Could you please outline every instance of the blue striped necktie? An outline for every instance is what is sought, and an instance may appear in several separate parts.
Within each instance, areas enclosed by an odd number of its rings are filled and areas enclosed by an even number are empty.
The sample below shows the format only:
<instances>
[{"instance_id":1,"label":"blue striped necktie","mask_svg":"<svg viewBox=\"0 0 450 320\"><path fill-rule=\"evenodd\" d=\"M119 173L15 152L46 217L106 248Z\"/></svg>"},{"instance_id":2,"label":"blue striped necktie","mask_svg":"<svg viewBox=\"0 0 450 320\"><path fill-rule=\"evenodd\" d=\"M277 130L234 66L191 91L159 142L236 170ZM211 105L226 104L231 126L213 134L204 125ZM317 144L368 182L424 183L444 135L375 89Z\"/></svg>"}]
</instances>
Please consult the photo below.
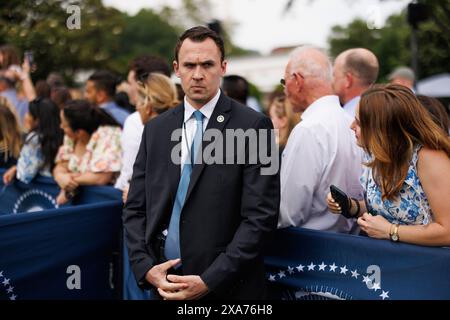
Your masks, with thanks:
<instances>
[{"instance_id":1,"label":"blue striped necktie","mask_svg":"<svg viewBox=\"0 0 450 320\"><path fill-rule=\"evenodd\" d=\"M172 212L166 240L164 254L168 260L180 258L180 250L179 229L180 215L183 207L189 184L194 162L201 147L203 132L203 120L204 116L200 111L196 110L193 114L196 120L196 130L190 151L190 161L186 160L186 163L184 164L180 180L178 187Z\"/></svg>"}]
</instances>

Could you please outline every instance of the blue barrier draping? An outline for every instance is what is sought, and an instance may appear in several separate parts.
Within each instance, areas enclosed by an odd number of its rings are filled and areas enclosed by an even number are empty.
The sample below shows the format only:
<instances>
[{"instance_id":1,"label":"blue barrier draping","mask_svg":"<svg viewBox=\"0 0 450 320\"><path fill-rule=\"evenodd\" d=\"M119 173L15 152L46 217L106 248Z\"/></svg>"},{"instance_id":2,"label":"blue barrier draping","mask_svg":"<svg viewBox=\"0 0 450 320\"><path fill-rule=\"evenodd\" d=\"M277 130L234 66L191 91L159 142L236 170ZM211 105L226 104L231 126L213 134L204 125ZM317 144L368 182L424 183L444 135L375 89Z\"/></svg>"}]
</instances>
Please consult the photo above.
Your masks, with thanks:
<instances>
[{"instance_id":1,"label":"blue barrier draping","mask_svg":"<svg viewBox=\"0 0 450 320\"><path fill-rule=\"evenodd\" d=\"M364 299L377 300L430 299L450 299L450 248L430 248L363 237L295 228L288 228L277 232L267 251L265 261L268 274L268 281L271 294L274 299L298 300L303 299Z\"/></svg>"},{"instance_id":2,"label":"blue barrier draping","mask_svg":"<svg viewBox=\"0 0 450 320\"><path fill-rule=\"evenodd\" d=\"M149 290L143 290L138 287L137 282L131 269L131 268L128 256L128 251L125 242L122 248L123 260L123 300L152 300L152 292Z\"/></svg>"},{"instance_id":3,"label":"blue barrier draping","mask_svg":"<svg viewBox=\"0 0 450 320\"><path fill-rule=\"evenodd\" d=\"M431 248L373 239L365 237L296 228L289 228L276 231L266 250L265 260L270 298L277 300L320 300L325 299L370 300L441 299L450 299L450 248ZM129 269L125 269L126 281L124 285L128 289L127 299L149 299L148 292L139 290ZM128 263L125 257L124 264Z\"/></svg>"},{"instance_id":4,"label":"blue barrier draping","mask_svg":"<svg viewBox=\"0 0 450 320\"><path fill-rule=\"evenodd\" d=\"M103 299L120 298L117 294L117 255L121 250L123 255L124 299L149 299L149 293L139 290L129 268L126 251L118 249L121 209L120 192L110 187L92 187L82 188L80 193L68 207L52 209L58 189L51 179L40 178L29 185L17 183L6 188L0 183L0 246L0 299ZM271 297L277 299L450 299L450 250L446 248L430 248L348 235L293 228L277 230L266 252L265 260ZM39 209L47 209L39 212L18 213L24 211L34 211Z\"/></svg>"},{"instance_id":5,"label":"blue barrier draping","mask_svg":"<svg viewBox=\"0 0 450 320\"><path fill-rule=\"evenodd\" d=\"M39 178L27 185L16 182L12 185L5 188L0 182L0 232L0 299L106 299L119 298L118 291L117 268L121 269L118 262L122 204L120 192L112 187L84 187L71 204L62 208L51 209L54 205L54 198L59 190L51 178ZM25 211L35 211L40 209L47 209L39 212L19 213ZM0 171L1 177L4 171Z\"/></svg>"}]
</instances>

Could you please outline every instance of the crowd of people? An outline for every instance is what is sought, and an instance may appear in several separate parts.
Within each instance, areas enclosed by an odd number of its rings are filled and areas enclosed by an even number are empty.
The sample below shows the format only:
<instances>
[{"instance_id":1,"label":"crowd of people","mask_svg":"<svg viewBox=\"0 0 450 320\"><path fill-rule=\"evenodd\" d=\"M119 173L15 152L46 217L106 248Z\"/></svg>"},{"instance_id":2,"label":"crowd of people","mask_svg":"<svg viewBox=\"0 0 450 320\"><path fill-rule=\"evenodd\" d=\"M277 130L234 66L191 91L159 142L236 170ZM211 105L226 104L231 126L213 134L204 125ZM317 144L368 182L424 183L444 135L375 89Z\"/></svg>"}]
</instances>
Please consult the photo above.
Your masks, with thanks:
<instances>
[{"instance_id":1,"label":"crowd of people","mask_svg":"<svg viewBox=\"0 0 450 320\"><path fill-rule=\"evenodd\" d=\"M242 287L242 274L256 281L246 270L247 262L259 260L259 243L264 233L275 227L274 218L278 218L278 228L293 226L326 231L366 235L373 238L430 246L450 246L450 154L449 117L446 109L439 100L415 94L414 73L407 67L396 68L389 76L390 84L377 84L380 62L372 52L363 48L352 48L339 54L333 62L322 49L307 46L299 47L292 52L279 88L269 95L264 110L250 102L248 81L239 75L225 76L226 66L222 39L206 28L198 27L187 31L177 43L174 65L175 75L181 79L181 86L173 82L169 65L160 57L145 55L131 61L126 82L108 70L96 70L88 79L82 96L65 86L62 76L52 73L47 80L32 82L30 75L33 67L26 58L21 64L16 48L10 45L0 46L0 167L6 169L2 179L6 185L16 180L29 184L37 175L52 176L61 190L56 202L61 205L67 203L82 185L111 185L123 191L124 222L128 236L131 262L139 283L156 287L160 296L170 299L187 290L185 298L200 297L210 290L220 294L224 281L240 279L237 285ZM276 142L280 151L281 170L270 178L255 177L251 165L240 168L212 165L209 172L188 163L184 154L181 167L171 177L164 172L172 170L169 157L157 160L156 156L167 156L170 144L167 128L184 128L182 153L195 154L196 138L199 128L213 127L223 129L223 125L239 128L273 128L277 130ZM155 240L155 229L173 235L172 219L178 226L186 222L177 215L183 209L208 224L218 240L210 245L208 237L196 236L192 240L214 252L206 261L196 257L200 253L187 247L184 238L177 234L178 254L162 263L156 253L141 246ZM196 185L203 195L188 188L191 173L196 182L211 177L216 182ZM333 184L346 193L345 208L329 191ZM210 209L225 213L214 222L207 214ZM149 216L156 208L168 212L156 220ZM202 274L201 280L182 278L180 274ZM211 200L206 204L198 203L191 198L195 196ZM210 267L218 256L225 267ZM181 271L175 269L184 253ZM190 212L193 208L206 212L194 214ZM172 268L174 274L164 279Z\"/></svg>"}]
</instances>

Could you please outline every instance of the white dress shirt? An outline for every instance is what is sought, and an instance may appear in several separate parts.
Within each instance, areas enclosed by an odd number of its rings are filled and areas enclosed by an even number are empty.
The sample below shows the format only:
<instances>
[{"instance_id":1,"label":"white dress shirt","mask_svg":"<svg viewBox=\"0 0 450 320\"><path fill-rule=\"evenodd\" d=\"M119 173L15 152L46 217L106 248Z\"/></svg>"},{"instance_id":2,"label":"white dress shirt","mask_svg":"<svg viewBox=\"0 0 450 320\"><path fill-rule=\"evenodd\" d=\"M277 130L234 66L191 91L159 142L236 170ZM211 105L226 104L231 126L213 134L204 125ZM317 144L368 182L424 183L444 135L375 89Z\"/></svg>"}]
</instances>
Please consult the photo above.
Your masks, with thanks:
<instances>
[{"instance_id":1,"label":"white dress shirt","mask_svg":"<svg viewBox=\"0 0 450 320\"><path fill-rule=\"evenodd\" d=\"M345 104L343 107L343 108L354 120L356 113L356 108L359 103L361 97L360 96L356 96Z\"/></svg>"},{"instance_id":2,"label":"white dress shirt","mask_svg":"<svg viewBox=\"0 0 450 320\"><path fill-rule=\"evenodd\" d=\"M361 149L357 146L354 134L350 127L352 120L341 107L337 96L324 96L317 100L306 109L302 115L302 120L292 131L282 156L281 169L281 195L280 214L278 227L299 226L311 229L341 232L351 232L354 225L354 219L347 219L341 215L333 214L328 211L326 199L331 184L335 185L352 197L362 199L362 188L359 181L362 169Z\"/></svg>"},{"instance_id":3,"label":"white dress shirt","mask_svg":"<svg viewBox=\"0 0 450 320\"><path fill-rule=\"evenodd\" d=\"M122 152L122 167L120 175L115 183L115 187L122 190L129 185L129 182L132 176L133 171L133 167L139 148L141 140L144 127L140 114L136 111L126 118L124 125L121 138Z\"/></svg>"},{"instance_id":4,"label":"white dress shirt","mask_svg":"<svg viewBox=\"0 0 450 320\"><path fill-rule=\"evenodd\" d=\"M196 130L196 121L193 113L197 110L190 104L185 95L184 102L184 125L182 137L181 154L181 172L188 157L189 153ZM221 92L222 91L218 90L217 94L208 102L198 110L204 115L203 122L203 132L205 130L217 103L220 97Z\"/></svg>"}]
</instances>

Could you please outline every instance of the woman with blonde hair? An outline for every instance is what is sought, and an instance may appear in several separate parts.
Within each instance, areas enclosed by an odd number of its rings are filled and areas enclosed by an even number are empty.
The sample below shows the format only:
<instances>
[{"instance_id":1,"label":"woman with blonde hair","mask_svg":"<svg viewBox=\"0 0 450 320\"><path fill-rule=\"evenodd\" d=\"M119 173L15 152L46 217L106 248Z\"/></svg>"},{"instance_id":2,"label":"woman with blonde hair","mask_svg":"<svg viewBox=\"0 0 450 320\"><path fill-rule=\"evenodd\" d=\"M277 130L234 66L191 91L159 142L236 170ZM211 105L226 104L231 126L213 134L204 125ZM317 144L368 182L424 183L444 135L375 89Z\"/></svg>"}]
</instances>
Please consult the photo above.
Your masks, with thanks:
<instances>
[{"instance_id":1,"label":"woman with blonde hair","mask_svg":"<svg viewBox=\"0 0 450 320\"><path fill-rule=\"evenodd\" d=\"M136 107L137 111L129 116L125 122L121 140L123 153L122 154L122 161L123 167L120 175L114 187L123 190L123 200L126 201L128 190L129 182L132 176L133 169L133 165L137 155L144 126L147 122L173 107L179 104L176 87L172 81L167 76L157 73L152 73L147 76L139 84Z\"/></svg>"},{"instance_id":2,"label":"woman with blonde hair","mask_svg":"<svg viewBox=\"0 0 450 320\"><path fill-rule=\"evenodd\" d=\"M361 181L366 192L365 203L351 199L349 203L350 211L346 214L358 218L358 225L371 237L428 246L450 246L450 140L430 116L427 111L409 89L398 85L388 85L386 86L375 86L363 94L352 126L359 144L368 155ZM327 199L329 208L333 213L341 213L340 207L329 194Z\"/></svg>"},{"instance_id":3,"label":"woman with blonde hair","mask_svg":"<svg viewBox=\"0 0 450 320\"><path fill-rule=\"evenodd\" d=\"M300 116L295 114L292 109L284 95L279 95L273 99L268 109L268 114L272 121L275 130L278 130L277 138L276 141L279 148L280 155L287 143L290 134L293 129L300 120Z\"/></svg>"},{"instance_id":4,"label":"woman with blonde hair","mask_svg":"<svg viewBox=\"0 0 450 320\"><path fill-rule=\"evenodd\" d=\"M7 98L0 96L0 168L8 168L14 165L18 159L21 148L22 143L22 139L20 129L18 123L17 116L15 113L15 108L11 104Z\"/></svg>"}]
</instances>

